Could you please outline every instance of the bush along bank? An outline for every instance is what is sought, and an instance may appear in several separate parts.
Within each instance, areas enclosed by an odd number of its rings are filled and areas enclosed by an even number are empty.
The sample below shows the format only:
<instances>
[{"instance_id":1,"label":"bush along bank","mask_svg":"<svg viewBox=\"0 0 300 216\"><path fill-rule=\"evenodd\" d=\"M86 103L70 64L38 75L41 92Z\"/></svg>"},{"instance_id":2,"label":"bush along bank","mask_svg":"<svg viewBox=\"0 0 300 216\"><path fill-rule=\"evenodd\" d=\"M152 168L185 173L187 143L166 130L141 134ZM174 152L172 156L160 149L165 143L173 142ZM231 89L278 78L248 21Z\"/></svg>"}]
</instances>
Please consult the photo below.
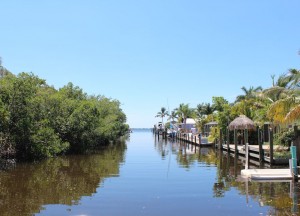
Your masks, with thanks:
<instances>
[{"instance_id":1,"label":"bush along bank","mask_svg":"<svg viewBox=\"0 0 300 216\"><path fill-rule=\"evenodd\" d=\"M58 90L51 86L47 85L46 81L38 77L31 73L21 73L16 76L10 73L8 73L0 78L0 157L13 157L20 160L32 160L46 158L66 153L83 153L89 150L105 145L111 141L115 141L129 130L129 126L126 123L126 116L120 107L120 102L103 96L91 96L86 94L79 87L69 83Z\"/></svg>"}]
</instances>

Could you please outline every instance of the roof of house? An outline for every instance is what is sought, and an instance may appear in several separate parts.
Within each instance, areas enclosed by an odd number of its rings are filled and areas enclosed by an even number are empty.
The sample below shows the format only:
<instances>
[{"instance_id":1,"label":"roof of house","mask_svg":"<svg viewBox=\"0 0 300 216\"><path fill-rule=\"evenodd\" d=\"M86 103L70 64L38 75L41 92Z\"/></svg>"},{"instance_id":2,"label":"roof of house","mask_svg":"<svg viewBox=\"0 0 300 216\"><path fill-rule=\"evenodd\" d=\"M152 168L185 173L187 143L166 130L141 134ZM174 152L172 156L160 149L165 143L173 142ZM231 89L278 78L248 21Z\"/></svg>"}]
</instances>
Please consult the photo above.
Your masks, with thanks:
<instances>
[{"instance_id":1,"label":"roof of house","mask_svg":"<svg viewBox=\"0 0 300 216\"><path fill-rule=\"evenodd\" d=\"M205 126L214 126L218 125L218 122L213 121L213 122L206 123Z\"/></svg>"},{"instance_id":2,"label":"roof of house","mask_svg":"<svg viewBox=\"0 0 300 216\"><path fill-rule=\"evenodd\" d=\"M186 120L186 124L196 124L196 121L195 120L191 118L187 118Z\"/></svg>"}]
</instances>

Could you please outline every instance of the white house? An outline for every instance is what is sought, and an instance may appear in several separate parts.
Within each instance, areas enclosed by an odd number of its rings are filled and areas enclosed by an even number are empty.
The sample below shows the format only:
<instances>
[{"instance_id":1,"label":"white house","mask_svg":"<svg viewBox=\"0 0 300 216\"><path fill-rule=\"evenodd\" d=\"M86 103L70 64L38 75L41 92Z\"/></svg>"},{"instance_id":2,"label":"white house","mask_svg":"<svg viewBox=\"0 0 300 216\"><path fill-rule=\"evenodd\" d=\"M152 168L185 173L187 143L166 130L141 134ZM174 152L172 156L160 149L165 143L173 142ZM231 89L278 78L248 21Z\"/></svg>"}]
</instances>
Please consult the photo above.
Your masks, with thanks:
<instances>
[{"instance_id":1,"label":"white house","mask_svg":"<svg viewBox=\"0 0 300 216\"><path fill-rule=\"evenodd\" d=\"M183 129L184 131L184 128L187 132L191 132L192 131L193 133L197 133L196 125L196 121L195 120L191 118L187 118L186 121L186 125L185 123L181 123L179 124L179 128Z\"/></svg>"}]
</instances>

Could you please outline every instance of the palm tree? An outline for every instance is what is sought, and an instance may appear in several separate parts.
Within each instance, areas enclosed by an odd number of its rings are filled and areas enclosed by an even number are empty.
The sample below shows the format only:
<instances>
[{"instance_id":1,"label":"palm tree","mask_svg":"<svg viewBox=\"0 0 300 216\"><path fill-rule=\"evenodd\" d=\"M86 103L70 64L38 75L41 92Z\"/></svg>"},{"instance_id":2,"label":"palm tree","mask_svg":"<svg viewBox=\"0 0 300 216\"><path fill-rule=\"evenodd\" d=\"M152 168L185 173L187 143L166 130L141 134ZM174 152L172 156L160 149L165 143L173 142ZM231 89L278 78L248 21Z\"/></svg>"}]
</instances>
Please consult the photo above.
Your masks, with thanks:
<instances>
[{"instance_id":1,"label":"palm tree","mask_svg":"<svg viewBox=\"0 0 300 216\"><path fill-rule=\"evenodd\" d=\"M159 111L155 117L161 117L162 119L162 125L163 123L163 118L166 116L168 116L168 112L167 112L165 107L163 107L162 106L161 111Z\"/></svg>"},{"instance_id":2,"label":"palm tree","mask_svg":"<svg viewBox=\"0 0 300 216\"><path fill-rule=\"evenodd\" d=\"M169 116L168 120L170 120L175 121L173 120L178 118L178 112L177 114L176 110L174 110L170 113L172 114L169 114Z\"/></svg>"},{"instance_id":3,"label":"palm tree","mask_svg":"<svg viewBox=\"0 0 300 216\"><path fill-rule=\"evenodd\" d=\"M297 85L299 86L300 72L295 69L290 69L288 73L280 75L276 83L275 84L273 78L273 87L270 88L263 91L263 95L271 102L267 111L267 116L275 123L281 123L295 121L300 116L299 113L300 107L298 107L300 104L300 93L299 89Z\"/></svg>"},{"instance_id":4,"label":"palm tree","mask_svg":"<svg viewBox=\"0 0 300 216\"><path fill-rule=\"evenodd\" d=\"M209 103L205 103L203 107L202 106L202 111L204 115L208 115L213 114L214 110L215 112L215 107Z\"/></svg>"},{"instance_id":5,"label":"palm tree","mask_svg":"<svg viewBox=\"0 0 300 216\"><path fill-rule=\"evenodd\" d=\"M178 113L176 111L176 109L172 111L171 114L169 114L168 120L172 120L170 122L170 128L174 128L174 120L178 118Z\"/></svg>"},{"instance_id":6,"label":"palm tree","mask_svg":"<svg viewBox=\"0 0 300 216\"><path fill-rule=\"evenodd\" d=\"M253 99L257 97L258 93L262 91L262 87L260 86L259 86L255 88L252 86L251 85L249 89L247 89L247 88L243 86L241 89L243 90L244 94L242 95L237 96L236 101L237 102L241 102L239 101Z\"/></svg>"},{"instance_id":7,"label":"palm tree","mask_svg":"<svg viewBox=\"0 0 300 216\"><path fill-rule=\"evenodd\" d=\"M287 75L287 76L290 80L290 87L293 88L299 88L300 86L300 70L294 69L289 69L289 71Z\"/></svg>"},{"instance_id":8,"label":"palm tree","mask_svg":"<svg viewBox=\"0 0 300 216\"><path fill-rule=\"evenodd\" d=\"M187 118L192 117L193 117L194 111L193 109L189 107L189 104L184 104L182 103L178 106L180 107L176 109L176 111L179 117L179 120L184 123L184 128L186 128L186 122Z\"/></svg>"},{"instance_id":9,"label":"palm tree","mask_svg":"<svg viewBox=\"0 0 300 216\"><path fill-rule=\"evenodd\" d=\"M275 75L272 75L271 77L273 81L273 86L269 88L262 91L261 97L264 98L273 103L274 102L280 99L284 98L289 94L290 90L290 85L291 79L285 74L283 74L279 76L277 81L276 82L274 81Z\"/></svg>"},{"instance_id":10,"label":"palm tree","mask_svg":"<svg viewBox=\"0 0 300 216\"><path fill-rule=\"evenodd\" d=\"M195 110L196 114L199 119L202 119L204 117L208 117L206 116L213 114L215 110L216 112L216 108L215 106L210 104L211 103L201 103L203 104L198 104L196 109Z\"/></svg>"},{"instance_id":11,"label":"palm tree","mask_svg":"<svg viewBox=\"0 0 300 216\"><path fill-rule=\"evenodd\" d=\"M292 122L300 119L300 91L298 90L290 90L286 97L280 99L271 104L267 112L268 117L275 123L279 123Z\"/></svg>"}]
</instances>

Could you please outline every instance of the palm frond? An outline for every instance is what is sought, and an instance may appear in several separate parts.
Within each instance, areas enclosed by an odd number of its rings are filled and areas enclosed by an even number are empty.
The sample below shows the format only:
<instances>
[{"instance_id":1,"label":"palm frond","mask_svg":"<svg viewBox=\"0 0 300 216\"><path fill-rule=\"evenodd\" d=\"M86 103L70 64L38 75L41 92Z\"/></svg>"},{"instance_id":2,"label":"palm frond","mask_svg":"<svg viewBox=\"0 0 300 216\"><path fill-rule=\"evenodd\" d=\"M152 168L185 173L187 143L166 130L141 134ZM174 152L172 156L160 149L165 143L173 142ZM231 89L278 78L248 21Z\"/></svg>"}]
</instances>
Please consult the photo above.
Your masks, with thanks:
<instances>
[{"instance_id":1,"label":"palm frond","mask_svg":"<svg viewBox=\"0 0 300 216\"><path fill-rule=\"evenodd\" d=\"M290 112L288 112L285 118L285 121L291 123L289 122L293 122L300 119L300 104L297 105L290 110Z\"/></svg>"},{"instance_id":2,"label":"palm frond","mask_svg":"<svg viewBox=\"0 0 300 216\"><path fill-rule=\"evenodd\" d=\"M270 105L269 110L268 108L267 114L268 118L275 122L276 123L283 123L285 120L285 118L290 109L291 106L293 106L295 99L294 101L294 97L289 97L282 99L278 100Z\"/></svg>"}]
</instances>

